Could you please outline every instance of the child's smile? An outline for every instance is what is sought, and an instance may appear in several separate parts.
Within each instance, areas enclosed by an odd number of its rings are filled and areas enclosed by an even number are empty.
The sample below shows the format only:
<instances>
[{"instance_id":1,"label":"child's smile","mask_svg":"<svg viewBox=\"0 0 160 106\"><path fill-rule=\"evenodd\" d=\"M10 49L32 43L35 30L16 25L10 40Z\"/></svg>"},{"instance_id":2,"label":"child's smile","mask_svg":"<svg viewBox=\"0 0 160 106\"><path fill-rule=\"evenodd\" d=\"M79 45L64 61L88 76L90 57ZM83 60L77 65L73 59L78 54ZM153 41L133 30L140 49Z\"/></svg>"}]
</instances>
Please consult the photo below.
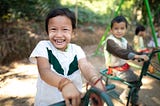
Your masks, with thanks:
<instances>
[{"instance_id":1,"label":"child's smile","mask_svg":"<svg viewBox=\"0 0 160 106\"><path fill-rule=\"evenodd\" d=\"M65 50L67 47L67 46L71 39L72 31L73 33L71 21L68 17L64 16L57 16L55 17L50 19L49 21L48 30L49 34L49 38L52 43L56 48L60 50L65 51Z\"/></svg>"},{"instance_id":2,"label":"child's smile","mask_svg":"<svg viewBox=\"0 0 160 106\"><path fill-rule=\"evenodd\" d=\"M120 38L124 36L126 32L127 28L126 30L126 24L123 22L119 22L121 23L114 23L112 29L111 30L114 36L117 36L115 37Z\"/></svg>"}]
</instances>

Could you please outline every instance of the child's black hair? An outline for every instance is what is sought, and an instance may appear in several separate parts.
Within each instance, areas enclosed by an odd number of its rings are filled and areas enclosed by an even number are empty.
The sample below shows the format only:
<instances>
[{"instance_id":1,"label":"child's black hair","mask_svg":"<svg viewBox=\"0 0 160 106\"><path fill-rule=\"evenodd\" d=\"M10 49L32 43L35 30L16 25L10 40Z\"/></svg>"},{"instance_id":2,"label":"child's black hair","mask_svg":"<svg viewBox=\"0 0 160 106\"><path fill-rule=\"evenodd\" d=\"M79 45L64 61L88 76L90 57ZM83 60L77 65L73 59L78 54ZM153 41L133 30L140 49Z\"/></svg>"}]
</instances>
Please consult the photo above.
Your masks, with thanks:
<instances>
[{"instance_id":1,"label":"child's black hair","mask_svg":"<svg viewBox=\"0 0 160 106\"><path fill-rule=\"evenodd\" d=\"M111 22L111 28L112 28L114 23L116 23L125 22L126 26L127 29L128 23L125 17L123 16L117 16L114 18L113 19Z\"/></svg>"},{"instance_id":2,"label":"child's black hair","mask_svg":"<svg viewBox=\"0 0 160 106\"><path fill-rule=\"evenodd\" d=\"M50 11L46 18L45 23L45 28L48 35L48 25L49 19L60 15L61 16L66 16L71 20L72 24L72 28L75 29L76 27L76 20L74 12L71 11L67 8L55 8L57 9L52 9L54 10Z\"/></svg>"},{"instance_id":3,"label":"child's black hair","mask_svg":"<svg viewBox=\"0 0 160 106\"><path fill-rule=\"evenodd\" d=\"M141 31L145 31L145 27L141 25L139 25L136 27L135 34L135 35L139 35L137 34Z\"/></svg>"}]
</instances>

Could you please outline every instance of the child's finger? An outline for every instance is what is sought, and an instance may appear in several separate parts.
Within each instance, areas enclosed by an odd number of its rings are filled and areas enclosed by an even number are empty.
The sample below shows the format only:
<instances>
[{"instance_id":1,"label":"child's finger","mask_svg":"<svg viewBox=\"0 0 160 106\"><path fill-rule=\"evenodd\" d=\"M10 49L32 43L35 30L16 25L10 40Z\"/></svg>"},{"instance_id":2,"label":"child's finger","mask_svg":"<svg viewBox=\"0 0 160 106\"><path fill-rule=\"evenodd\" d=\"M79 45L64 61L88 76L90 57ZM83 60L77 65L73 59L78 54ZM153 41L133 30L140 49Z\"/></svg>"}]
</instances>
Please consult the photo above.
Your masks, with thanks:
<instances>
[{"instance_id":1,"label":"child's finger","mask_svg":"<svg viewBox=\"0 0 160 106\"><path fill-rule=\"evenodd\" d=\"M80 102L80 98L76 98L72 99L71 103L72 101L72 106L79 106Z\"/></svg>"},{"instance_id":2,"label":"child's finger","mask_svg":"<svg viewBox=\"0 0 160 106\"><path fill-rule=\"evenodd\" d=\"M65 102L66 106L70 106L71 104L69 99L65 99Z\"/></svg>"}]
</instances>

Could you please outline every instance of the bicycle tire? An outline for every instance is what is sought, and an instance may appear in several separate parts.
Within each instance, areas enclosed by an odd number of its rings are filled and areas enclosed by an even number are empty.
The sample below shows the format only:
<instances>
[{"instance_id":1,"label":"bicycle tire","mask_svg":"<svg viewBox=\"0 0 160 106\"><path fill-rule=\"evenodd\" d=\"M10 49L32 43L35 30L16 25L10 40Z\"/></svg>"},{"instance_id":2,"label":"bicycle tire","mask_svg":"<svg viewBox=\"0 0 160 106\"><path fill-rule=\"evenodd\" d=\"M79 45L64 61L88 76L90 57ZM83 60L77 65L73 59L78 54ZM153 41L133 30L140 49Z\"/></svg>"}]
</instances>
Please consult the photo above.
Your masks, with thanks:
<instances>
[{"instance_id":1,"label":"bicycle tire","mask_svg":"<svg viewBox=\"0 0 160 106\"><path fill-rule=\"evenodd\" d=\"M114 106L111 99L110 98L105 91L102 91L94 87L92 87L87 91L85 97L86 95L85 100L84 102L86 103L82 106L88 106L90 99L89 101L90 95L94 94L98 96L99 98L100 96L100 98L103 102L105 105L106 106ZM104 106L102 105L101 104L101 103L95 105L98 106ZM99 101L99 100L98 99L98 101Z\"/></svg>"}]
</instances>

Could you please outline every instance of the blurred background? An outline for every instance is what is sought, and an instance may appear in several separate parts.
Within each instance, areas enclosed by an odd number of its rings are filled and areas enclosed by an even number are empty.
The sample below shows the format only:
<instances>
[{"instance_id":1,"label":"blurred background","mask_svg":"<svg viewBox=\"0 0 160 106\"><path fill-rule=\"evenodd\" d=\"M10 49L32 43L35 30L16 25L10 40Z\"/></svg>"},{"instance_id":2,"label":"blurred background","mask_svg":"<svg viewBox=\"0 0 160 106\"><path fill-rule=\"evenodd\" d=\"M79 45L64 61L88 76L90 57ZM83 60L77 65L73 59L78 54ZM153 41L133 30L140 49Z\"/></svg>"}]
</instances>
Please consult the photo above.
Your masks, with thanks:
<instances>
[{"instance_id":1,"label":"blurred background","mask_svg":"<svg viewBox=\"0 0 160 106\"><path fill-rule=\"evenodd\" d=\"M111 20L114 16L115 12L120 4L121 0L0 0L0 65L7 65L14 61L21 60L27 58L39 40L43 39L47 39L47 37L44 26L44 21L47 14L51 9L59 7L67 7L76 13L77 19L77 31L75 35L77 37L73 37L72 41L82 46L96 44L98 44L107 27L109 26ZM138 24L142 24L148 28L149 28L148 16L147 15L146 7L143 0L124 0L121 8L118 13L125 16L129 22L128 35L132 37L134 33L135 26ZM160 0L149 0L150 8L154 23L160 24ZM147 29L148 32L150 36L150 29ZM97 35L94 36L95 32ZM98 30L99 28L102 30Z\"/></svg>"},{"instance_id":2,"label":"blurred background","mask_svg":"<svg viewBox=\"0 0 160 106\"><path fill-rule=\"evenodd\" d=\"M72 36L72 42L77 44L81 46L84 50L88 59L96 68L98 70L104 69L104 56L96 56L92 54L98 51L98 52L103 53L103 46L99 45L103 37L108 35L108 30L107 30L110 26L110 21L114 18L115 14L120 15L124 15L127 19L129 23L127 35L125 36L131 45L134 37L135 27L139 24L143 24L146 28L147 34L145 38L145 44L151 39L152 35L149 21L149 17L147 13L146 7L144 1L146 0L0 0L0 106L34 106L34 98L36 90L37 69L36 65L29 63L28 58L31 52L35 46L40 40L44 39L48 39L48 35L46 33L44 24L46 16L51 9L59 7L68 7L72 11L76 12L77 24L76 34ZM143 87L140 93L141 97L140 100L141 100L150 106L156 106L160 105L159 96L160 98L160 93L158 92L160 83L156 80L147 77L144 80ZM160 0L148 0L155 29L157 31L156 27L160 27ZM122 84L117 85L121 90ZM116 13L117 9L119 11Z\"/></svg>"}]
</instances>

